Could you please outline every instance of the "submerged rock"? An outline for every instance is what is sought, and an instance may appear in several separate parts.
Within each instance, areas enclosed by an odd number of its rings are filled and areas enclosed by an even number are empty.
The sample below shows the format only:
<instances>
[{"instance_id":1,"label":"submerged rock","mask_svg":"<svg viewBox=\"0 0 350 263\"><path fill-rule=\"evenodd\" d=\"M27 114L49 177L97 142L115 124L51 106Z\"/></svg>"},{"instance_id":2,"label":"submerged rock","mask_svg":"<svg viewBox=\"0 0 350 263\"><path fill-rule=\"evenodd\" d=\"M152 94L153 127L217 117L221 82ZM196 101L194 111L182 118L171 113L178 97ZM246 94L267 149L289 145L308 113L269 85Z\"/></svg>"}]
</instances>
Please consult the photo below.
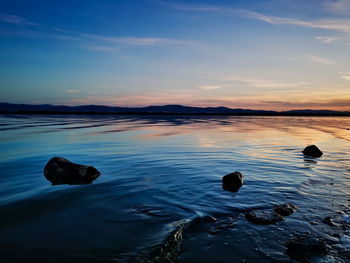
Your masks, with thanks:
<instances>
[{"instance_id":1,"label":"submerged rock","mask_svg":"<svg viewBox=\"0 0 350 263\"><path fill-rule=\"evenodd\" d=\"M180 252L181 248L183 231L187 224L185 222L179 224L176 229L170 232L167 237L163 241L163 242L159 244L141 251L137 256L130 260L130 262L135 263L171 263L175 262L177 257Z\"/></svg>"},{"instance_id":2,"label":"submerged rock","mask_svg":"<svg viewBox=\"0 0 350 263\"><path fill-rule=\"evenodd\" d=\"M280 221L284 221L284 217L279 214L272 211L267 210L257 211L250 210L245 214L245 218L250 222L256 224L264 225L275 224Z\"/></svg>"},{"instance_id":3,"label":"submerged rock","mask_svg":"<svg viewBox=\"0 0 350 263\"><path fill-rule=\"evenodd\" d=\"M325 241L316 238L310 237L294 237L288 241L286 245L287 249L287 254L292 258L298 260L302 262L308 262L314 257L319 256L323 256L327 251L327 246L325 242Z\"/></svg>"},{"instance_id":4,"label":"submerged rock","mask_svg":"<svg viewBox=\"0 0 350 263\"><path fill-rule=\"evenodd\" d=\"M196 217L192 220L190 222L187 227L186 231L189 233L202 232L208 232L213 224L216 222L217 222L217 218L208 215L206 216L200 216Z\"/></svg>"},{"instance_id":5,"label":"submerged rock","mask_svg":"<svg viewBox=\"0 0 350 263\"><path fill-rule=\"evenodd\" d=\"M233 192L237 192L239 189L243 184L243 175L239 172L234 172L224 176L222 179L222 188L227 191Z\"/></svg>"},{"instance_id":6,"label":"submerged rock","mask_svg":"<svg viewBox=\"0 0 350 263\"><path fill-rule=\"evenodd\" d=\"M322 222L330 226L335 226L336 225L333 220L332 217L328 216L328 217L323 218Z\"/></svg>"},{"instance_id":7,"label":"submerged rock","mask_svg":"<svg viewBox=\"0 0 350 263\"><path fill-rule=\"evenodd\" d=\"M44 174L47 180L48 180L53 184L86 184L90 183L98 177L99 177L100 173L97 169L91 166L76 164L71 162L66 159L59 157L52 157L46 165L44 169Z\"/></svg>"},{"instance_id":8,"label":"submerged rock","mask_svg":"<svg viewBox=\"0 0 350 263\"><path fill-rule=\"evenodd\" d=\"M323 154L321 150L316 146L315 145L312 145L308 146L302 151L304 155L312 157L321 157Z\"/></svg>"},{"instance_id":9,"label":"submerged rock","mask_svg":"<svg viewBox=\"0 0 350 263\"><path fill-rule=\"evenodd\" d=\"M297 207L295 205L288 203L284 204L275 205L273 209L276 213L282 216L288 216L292 214L296 211Z\"/></svg>"}]
</instances>

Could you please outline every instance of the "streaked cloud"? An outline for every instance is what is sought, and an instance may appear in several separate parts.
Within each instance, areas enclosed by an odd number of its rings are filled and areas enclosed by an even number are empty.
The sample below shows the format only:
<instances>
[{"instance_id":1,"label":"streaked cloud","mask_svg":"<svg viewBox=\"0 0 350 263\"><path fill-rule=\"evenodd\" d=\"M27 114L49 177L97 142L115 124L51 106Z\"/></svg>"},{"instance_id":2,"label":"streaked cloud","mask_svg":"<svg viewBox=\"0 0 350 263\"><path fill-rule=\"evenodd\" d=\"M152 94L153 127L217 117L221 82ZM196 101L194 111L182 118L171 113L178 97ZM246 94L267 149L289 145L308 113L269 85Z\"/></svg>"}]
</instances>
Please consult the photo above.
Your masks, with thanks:
<instances>
[{"instance_id":1,"label":"streaked cloud","mask_svg":"<svg viewBox=\"0 0 350 263\"><path fill-rule=\"evenodd\" d=\"M350 19L339 19L337 18L321 20L316 20L310 21L298 19L272 16L265 15L257 12L249 11L244 11L249 17L266 22L271 24L280 25L291 25L308 28L322 29L339 31L344 32L350 33Z\"/></svg>"},{"instance_id":2,"label":"streaked cloud","mask_svg":"<svg viewBox=\"0 0 350 263\"><path fill-rule=\"evenodd\" d=\"M350 72L339 72L337 73L341 75L340 76L343 80L347 80L350 81Z\"/></svg>"},{"instance_id":3,"label":"streaked cloud","mask_svg":"<svg viewBox=\"0 0 350 263\"><path fill-rule=\"evenodd\" d=\"M260 79L254 78L250 78L235 76L230 76L225 78L226 80L241 83L248 85L252 87L259 88L271 89L290 88L305 87L310 85L309 83L301 81L299 82L283 82L272 80Z\"/></svg>"},{"instance_id":4,"label":"streaked cloud","mask_svg":"<svg viewBox=\"0 0 350 263\"><path fill-rule=\"evenodd\" d=\"M204 90L215 90L225 88L227 88L227 86L219 85L206 85L204 86L200 86L199 89Z\"/></svg>"},{"instance_id":5,"label":"streaked cloud","mask_svg":"<svg viewBox=\"0 0 350 263\"><path fill-rule=\"evenodd\" d=\"M137 46L146 46L167 45L179 45L192 44L195 42L184 40L165 38L150 38L128 37L110 37L93 34L79 33L77 33L77 35L83 38L89 39L92 40L112 43L128 45Z\"/></svg>"},{"instance_id":6,"label":"streaked cloud","mask_svg":"<svg viewBox=\"0 0 350 263\"><path fill-rule=\"evenodd\" d=\"M13 15L8 14L0 13L0 21L11 24L21 25L28 26L36 26L40 25L38 23L34 23L29 21L24 18L19 16Z\"/></svg>"},{"instance_id":7,"label":"streaked cloud","mask_svg":"<svg viewBox=\"0 0 350 263\"><path fill-rule=\"evenodd\" d=\"M310 55L306 55L305 60L311 62L319 64L331 65L335 65L336 63L336 62L327 58L315 55L314 55L308 54Z\"/></svg>"},{"instance_id":8,"label":"streaked cloud","mask_svg":"<svg viewBox=\"0 0 350 263\"><path fill-rule=\"evenodd\" d=\"M67 93L73 94L80 93L80 91L78 90L73 89L69 89L64 91Z\"/></svg>"},{"instance_id":9,"label":"streaked cloud","mask_svg":"<svg viewBox=\"0 0 350 263\"><path fill-rule=\"evenodd\" d=\"M178 4L172 3L168 3L169 7L174 9L186 11L206 12L211 13L217 13L229 15L238 15L276 25L290 25L308 28L331 30L350 33L350 19L338 18L315 20L304 20L300 19L275 16L268 15L253 11L244 9L240 9L232 8L225 6L194 5Z\"/></svg>"},{"instance_id":10,"label":"streaked cloud","mask_svg":"<svg viewBox=\"0 0 350 263\"><path fill-rule=\"evenodd\" d=\"M309 62L318 64L323 65L333 65L337 64L337 62L328 58L327 58L312 54L305 54L303 55L291 57L287 57L288 60L292 60Z\"/></svg>"},{"instance_id":11,"label":"streaked cloud","mask_svg":"<svg viewBox=\"0 0 350 263\"><path fill-rule=\"evenodd\" d=\"M15 32L0 32L0 33L20 37L48 38L66 41L76 42L78 47L91 51L118 51L120 46L154 46L177 45L194 45L200 43L188 40L166 38L150 37L116 37L85 33L56 27L48 26L38 23L31 22L24 18L19 16L6 14L0 14L0 22L17 25L23 27L28 28L28 30L23 30Z\"/></svg>"},{"instance_id":12,"label":"streaked cloud","mask_svg":"<svg viewBox=\"0 0 350 263\"><path fill-rule=\"evenodd\" d=\"M336 1L331 1L327 3L327 6L330 11L337 14L342 14L349 15L350 13L350 1L348 0L334 0Z\"/></svg>"},{"instance_id":13,"label":"streaked cloud","mask_svg":"<svg viewBox=\"0 0 350 263\"><path fill-rule=\"evenodd\" d=\"M337 37L327 36L317 36L319 37L314 38L322 42L323 43L327 44L341 39L342 38Z\"/></svg>"}]
</instances>

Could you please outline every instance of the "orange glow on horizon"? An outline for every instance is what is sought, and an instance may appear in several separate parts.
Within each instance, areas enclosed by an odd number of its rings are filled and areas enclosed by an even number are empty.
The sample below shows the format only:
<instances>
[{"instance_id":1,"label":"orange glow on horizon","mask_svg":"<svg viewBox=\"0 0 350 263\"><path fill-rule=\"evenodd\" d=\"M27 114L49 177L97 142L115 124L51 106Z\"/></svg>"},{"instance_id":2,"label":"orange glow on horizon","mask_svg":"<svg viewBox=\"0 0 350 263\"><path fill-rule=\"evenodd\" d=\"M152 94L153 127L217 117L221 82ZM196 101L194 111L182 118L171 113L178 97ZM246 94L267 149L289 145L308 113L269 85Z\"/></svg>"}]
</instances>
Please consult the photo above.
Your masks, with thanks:
<instances>
[{"instance_id":1,"label":"orange glow on horizon","mask_svg":"<svg viewBox=\"0 0 350 263\"><path fill-rule=\"evenodd\" d=\"M192 95L173 95L165 94L158 96L146 95L115 97L94 97L74 99L61 103L74 106L79 105L91 105L89 104L127 107L141 107L159 105L168 105L173 104L197 107L222 107L237 108L261 110L271 110L275 111L296 110L306 109L319 110L350 111L350 96L344 97L340 99L336 99L329 96L329 100L322 99L310 95L310 100L292 100L281 99L274 97L270 98L266 97L262 98L258 97L238 98L227 97L215 98L210 99L197 97L197 99Z\"/></svg>"}]
</instances>

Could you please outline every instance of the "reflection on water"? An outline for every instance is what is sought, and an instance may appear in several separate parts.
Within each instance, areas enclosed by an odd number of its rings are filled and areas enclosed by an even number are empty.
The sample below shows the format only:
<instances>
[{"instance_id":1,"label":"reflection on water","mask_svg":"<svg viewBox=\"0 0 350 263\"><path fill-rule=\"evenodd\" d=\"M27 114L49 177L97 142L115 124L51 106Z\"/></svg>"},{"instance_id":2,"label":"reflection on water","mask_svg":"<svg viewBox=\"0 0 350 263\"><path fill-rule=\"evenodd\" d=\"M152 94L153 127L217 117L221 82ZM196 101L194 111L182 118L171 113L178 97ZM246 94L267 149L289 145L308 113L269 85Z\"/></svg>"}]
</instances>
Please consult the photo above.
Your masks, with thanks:
<instances>
[{"instance_id":1,"label":"reflection on water","mask_svg":"<svg viewBox=\"0 0 350 263\"><path fill-rule=\"evenodd\" d=\"M182 236L177 262L232 262L232 257L239 262L270 262L291 261L284 253L285 243L293 233L306 232L333 240L331 228L321 223L324 217L350 210L348 199L350 183L350 130L350 118L330 117L201 117L192 116L178 117L159 116L155 117L119 116L45 116L14 115L0 117L0 170L0 249L5 262L35 261L40 262L124 262L140 260L163 247L166 240L171 244L177 244L177 239L171 237L183 222L187 224ZM77 163L94 165L102 174L92 185L65 185L53 186L43 177L43 167L52 156L61 156ZM291 202L299 207L297 212L278 225L257 226L247 222L241 212L249 208L267 208L285 202ZM221 185L221 176L235 171L243 172L246 184L236 193L223 192ZM317 159L304 158L300 151L308 144L316 144L324 153L324 157Z\"/></svg>"}]
</instances>

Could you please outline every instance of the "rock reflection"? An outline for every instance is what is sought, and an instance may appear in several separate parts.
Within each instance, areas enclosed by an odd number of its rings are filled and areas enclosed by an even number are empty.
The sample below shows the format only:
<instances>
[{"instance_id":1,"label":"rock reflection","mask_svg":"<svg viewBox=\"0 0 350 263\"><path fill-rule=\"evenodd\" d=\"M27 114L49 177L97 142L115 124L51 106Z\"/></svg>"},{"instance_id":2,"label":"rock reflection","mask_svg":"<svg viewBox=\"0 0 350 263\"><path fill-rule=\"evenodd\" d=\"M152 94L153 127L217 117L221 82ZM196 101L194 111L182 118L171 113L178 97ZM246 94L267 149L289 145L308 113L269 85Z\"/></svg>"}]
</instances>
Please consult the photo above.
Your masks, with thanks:
<instances>
[{"instance_id":1,"label":"rock reflection","mask_svg":"<svg viewBox=\"0 0 350 263\"><path fill-rule=\"evenodd\" d=\"M308 168L313 168L315 164L316 165L318 163L316 159L311 157L304 156L303 158L304 166Z\"/></svg>"}]
</instances>

